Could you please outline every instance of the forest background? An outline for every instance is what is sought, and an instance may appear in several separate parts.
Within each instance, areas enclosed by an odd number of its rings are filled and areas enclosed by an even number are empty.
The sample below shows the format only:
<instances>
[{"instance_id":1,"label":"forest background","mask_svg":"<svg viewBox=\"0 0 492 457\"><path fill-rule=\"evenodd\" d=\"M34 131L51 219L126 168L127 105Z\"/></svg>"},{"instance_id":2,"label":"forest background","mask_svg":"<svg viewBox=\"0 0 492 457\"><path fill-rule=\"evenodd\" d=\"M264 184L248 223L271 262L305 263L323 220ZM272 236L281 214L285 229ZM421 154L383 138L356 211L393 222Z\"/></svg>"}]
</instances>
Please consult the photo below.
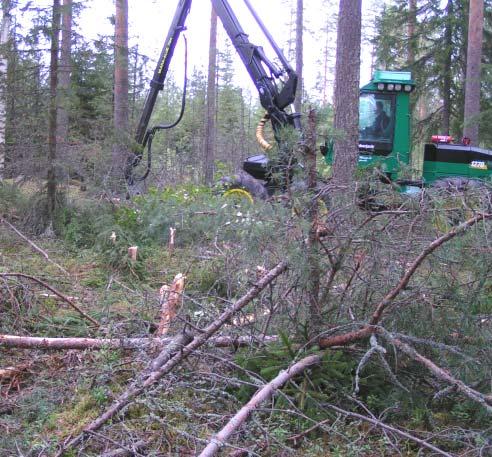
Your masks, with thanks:
<instances>
[{"instance_id":1,"label":"forest background","mask_svg":"<svg viewBox=\"0 0 492 457\"><path fill-rule=\"evenodd\" d=\"M409 200L387 185L382 191L379 176L355 172L348 184L330 181L330 169L316 161L314 154L327 137L341 138L332 126L335 108L349 99L333 97L338 36L345 36L357 53L362 42L366 76L378 68L411 71L417 87L412 96L413 173L418 173L422 146L432 133L448 134L460 139L468 127L476 129L474 141L483 147L492 147L492 2L486 1L397 0L362 5L361 0L306 2L272 1L284 14L261 14L304 82L297 98L306 133L304 143L292 138L297 155L311 165L299 175L307 184L303 191L292 189L278 201L226 201L214 183L237 170L244 158L259 151L253 133L263 113L251 86L246 87L233 48L219 29L216 53L205 67L193 66L191 50L186 110L181 124L154 139L154 167L139 196L126 201L122 170L156 59L136 39L128 46L128 2L117 0L107 21L99 2L42 2L2 0L0 122L0 395L0 455L215 455L286 455L490 455L491 441L492 242L490 238L490 191L441 193L431 189ZM182 93L182 49L177 50L176 64L165 83L153 117L159 122L174 121L180 114ZM465 117L467 66L472 52L479 52L478 110ZM214 18L209 9L194 19L207 28L200 40L213 50ZM89 36L85 6L115 30ZM379 212L359 200L376 190L384 200ZM480 24L479 48L469 50L469 24ZM479 5L482 16L473 17L470 7ZM130 37L144 33L130 28Z\"/></svg>"}]
</instances>

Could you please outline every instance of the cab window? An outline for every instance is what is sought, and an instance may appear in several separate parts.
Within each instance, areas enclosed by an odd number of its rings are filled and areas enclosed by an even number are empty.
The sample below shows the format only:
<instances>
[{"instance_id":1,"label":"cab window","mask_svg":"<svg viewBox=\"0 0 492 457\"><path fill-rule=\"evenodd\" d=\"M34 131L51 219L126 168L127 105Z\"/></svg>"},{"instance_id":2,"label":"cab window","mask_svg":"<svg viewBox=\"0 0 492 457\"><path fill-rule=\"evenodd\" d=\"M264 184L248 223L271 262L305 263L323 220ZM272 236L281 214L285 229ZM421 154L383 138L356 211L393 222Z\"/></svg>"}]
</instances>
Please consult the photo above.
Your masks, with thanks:
<instances>
[{"instance_id":1,"label":"cab window","mask_svg":"<svg viewBox=\"0 0 492 457\"><path fill-rule=\"evenodd\" d=\"M361 93L359 104L359 141L362 143L369 143L374 144L376 150L391 152L394 134L395 118L395 95L378 93Z\"/></svg>"}]
</instances>

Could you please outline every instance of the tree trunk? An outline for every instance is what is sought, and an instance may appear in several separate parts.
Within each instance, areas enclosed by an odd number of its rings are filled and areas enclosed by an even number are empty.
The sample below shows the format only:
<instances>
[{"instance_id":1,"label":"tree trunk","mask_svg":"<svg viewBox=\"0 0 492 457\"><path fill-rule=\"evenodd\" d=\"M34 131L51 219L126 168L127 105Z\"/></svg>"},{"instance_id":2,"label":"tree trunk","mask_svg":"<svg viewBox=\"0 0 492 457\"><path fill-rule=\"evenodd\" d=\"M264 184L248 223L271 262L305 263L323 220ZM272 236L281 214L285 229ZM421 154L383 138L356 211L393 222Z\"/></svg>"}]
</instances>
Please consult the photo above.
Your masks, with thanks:
<instances>
[{"instance_id":1,"label":"tree trunk","mask_svg":"<svg viewBox=\"0 0 492 457\"><path fill-rule=\"evenodd\" d=\"M216 102L216 86L215 82L216 78L217 41L217 14L212 5L211 14L209 48L208 77L207 86L207 106L206 113L207 117L206 121L205 142L204 173L204 180L206 185L211 185L213 181L214 171L215 150L216 136L216 120L215 116Z\"/></svg>"},{"instance_id":2,"label":"tree trunk","mask_svg":"<svg viewBox=\"0 0 492 457\"><path fill-rule=\"evenodd\" d=\"M60 58L58 89L57 137L57 156L67 158L67 145L69 125L69 112L70 96L71 74L72 69L71 60L72 21L73 0L63 0L62 13L61 53Z\"/></svg>"},{"instance_id":3,"label":"tree trunk","mask_svg":"<svg viewBox=\"0 0 492 457\"><path fill-rule=\"evenodd\" d=\"M296 21L296 72L298 76L298 81L296 97L294 103L294 108L296 113L301 113L302 109L303 85L303 0L297 0Z\"/></svg>"},{"instance_id":4,"label":"tree trunk","mask_svg":"<svg viewBox=\"0 0 492 457\"><path fill-rule=\"evenodd\" d=\"M115 33L115 52L114 75L114 125L115 141L113 149L112 162L112 176L113 180L112 185L114 191L121 191L123 184L124 169L128 153L128 143L127 138L129 123L129 106L128 97L129 83L128 60L128 0L116 0Z\"/></svg>"},{"instance_id":5,"label":"tree trunk","mask_svg":"<svg viewBox=\"0 0 492 457\"><path fill-rule=\"evenodd\" d=\"M47 194L48 200L47 204L48 214L48 231L52 226L56 206L56 191L57 181L55 169L57 142L56 134L57 132L57 97L58 75L58 65L59 35L61 18L60 9L60 0L53 0L53 12L51 38L50 73L50 100L49 111L48 134L48 162L47 185Z\"/></svg>"},{"instance_id":6,"label":"tree trunk","mask_svg":"<svg viewBox=\"0 0 492 457\"><path fill-rule=\"evenodd\" d=\"M484 4L483 0L470 0L469 18L468 39L465 91L464 125L463 136L470 138L473 144L478 144L479 123L477 118L480 113L480 85L482 44L484 17Z\"/></svg>"},{"instance_id":7,"label":"tree trunk","mask_svg":"<svg viewBox=\"0 0 492 457\"><path fill-rule=\"evenodd\" d=\"M409 3L409 15L407 28L408 32L408 56L407 58L409 67L413 65L415 61L416 38L415 34L416 20L416 10L417 6L416 4L416 0L409 0L408 5Z\"/></svg>"},{"instance_id":8,"label":"tree trunk","mask_svg":"<svg viewBox=\"0 0 492 457\"><path fill-rule=\"evenodd\" d=\"M319 239L318 235L319 221L319 214L317 190L316 148L316 114L314 110L310 110L308 117L308 123L306 131L305 147L305 151L304 155L307 173L307 187L310 199L308 210L308 216L310 227L307 246L308 282L307 286L308 290L311 322L313 330L318 331L322 320L319 298L320 292L320 284L321 270L319 260Z\"/></svg>"},{"instance_id":9,"label":"tree trunk","mask_svg":"<svg viewBox=\"0 0 492 457\"><path fill-rule=\"evenodd\" d=\"M335 113L334 118L334 125L339 137L335 140L333 170L333 180L335 184L343 186L350 186L353 182L358 159L359 115L358 111L360 72L361 24L361 0L340 0L337 39L334 102Z\"/></svg>"},{"instance_id":10,"label":"tree trunk","mask_svg":"<svg viewBox=\"0 0 492 457\"><path fill-rule=\"evenodd\" d=\"M93 350L106 349L133 349L142 350L154 347L161 347L169 345L174 338L168 337L158 337L152 336L145 338L84 338L77 337L57 338L8 335L0 334L0 348L16 348L33 349L56 350L84 350L89 349ZM214 347L227 348L250 347L256 344L265 344L279 341L276 335L263 337L260 339L253 337L245 336L241 337L233 336L220 336L209 339L209 345Z\"/></svg>"},{"instance_id":11,"label":"tree trunk","mask_svg":"<svg viewBox=\"0 0 492 457\"><path fill-rule=\"evenodd\" d=\"M446 135L450 135L451 100L452 71L451 64L452 66L453 32L453 24L454 20L453 9L453 0L449 0L446 7L445 40L445 57L443 65L443 89L442 97L443 101L442 118L442 134Z\"/></svg>"},{"instance_id":12,"label":"tree trunk","mask_svg":"<svg viewBox=\"0 0 492 457\"><path fill-rule=\"evenodd\" d=\"M2 20L0 28L0 181L4 178L5 168L6 142L6 115L7 93L6 89L8 66L8 44L10 37L10 30L11 18L10 14L11 4L11 0L3 0L2 5Z\"/></svg>"}]
</instances>

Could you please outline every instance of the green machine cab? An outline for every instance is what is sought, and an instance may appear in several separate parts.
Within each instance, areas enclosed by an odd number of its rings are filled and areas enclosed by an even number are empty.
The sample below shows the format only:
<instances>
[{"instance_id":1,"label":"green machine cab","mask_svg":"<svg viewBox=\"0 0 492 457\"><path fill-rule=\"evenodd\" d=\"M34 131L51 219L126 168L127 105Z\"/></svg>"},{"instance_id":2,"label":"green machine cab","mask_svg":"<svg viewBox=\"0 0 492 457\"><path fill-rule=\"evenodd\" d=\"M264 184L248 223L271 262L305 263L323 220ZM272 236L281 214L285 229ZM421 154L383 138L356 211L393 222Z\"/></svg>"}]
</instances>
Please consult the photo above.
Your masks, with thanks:
<instances>
[{"instance_id":1,"label":"green machine cab","mask_svg":"<svg viewBox=\"0 0 492 457\"><path fill-rule=\"evenodd\" d=\"M403 184L399 177L402 166L411 164L411 122L410 95L416 86L410 72L377 70L369 83L360 89L359 114L359 167L364 168L377 165L389 179ZM425 145L422 175L418 181L405 181L406 184L421 186L431 185L438 181L452 180L458 178L464 183L474 180L489 180L492 175L492 151L471 145L469 139L465 138L456 144L450 136L434 135L431 143ZM333 154L332 148L327 148L325 159L328 164L332 164Z\"/></svg>"},{"instance_id":2,"label":"green machine cab","mask_svg":"<svg viewBox=\"0 0 492 457\"><path fill-rule=\"evenodd\" d=\"M411 79L411 72L377 70L369 83L361 88L359 103L359 166L363 168L378 165L389 179L396 179L402 165L410 164L410 139L411 135L410 102L410 93L415 89L415 82ZM328 164L332 164L333 154L332 148L329 148L325 157Z\"/></svg>"}]
</instances>

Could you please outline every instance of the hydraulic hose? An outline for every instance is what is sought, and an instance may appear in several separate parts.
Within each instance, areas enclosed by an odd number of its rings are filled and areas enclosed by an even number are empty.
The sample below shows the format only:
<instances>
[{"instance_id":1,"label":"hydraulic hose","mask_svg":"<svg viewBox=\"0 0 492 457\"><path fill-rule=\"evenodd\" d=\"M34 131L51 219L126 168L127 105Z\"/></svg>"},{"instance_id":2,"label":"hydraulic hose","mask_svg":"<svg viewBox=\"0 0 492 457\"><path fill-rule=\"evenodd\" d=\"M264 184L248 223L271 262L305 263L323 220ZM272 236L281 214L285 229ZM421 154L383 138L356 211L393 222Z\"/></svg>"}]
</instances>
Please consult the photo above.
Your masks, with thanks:
<instances>
[{"instance_id":1,"label":"hydraulic hose","mask_svg":"<svg viewBox=\"0 0 492 457\"><path fill-rule=\"evenodd\" d=\"M273 146L265 139L264 134L264 128L266 123L269 119L269 115L270 114L266 113L259 122L257 127L256 130L256 137L257 141L262 149L265 151L267 151L271 150Z\"/></svg>"},{"instance_id":2,"label":"hydraulic hose","mask_svg":"<svg viewBox=\"0 0 492 457\"><path fill-rule=\"evenodd\" d=\"M131 170L131 169L137 166L142 156L138 157L132 162L130 170L130 177L126 180L131 184L145 180L151 171L152 161L152 143L155 133L159 130L165 130L174 128L182 121L186 106L187 84L188 58L187 40L185 35L183 35L184 43L184 76L183 89L180 113L175 121L169 124L158 124L147 131L143 143L144 147L147 146L147 162L144 174L136 178Z\"/></svg>"}]
</instances>

